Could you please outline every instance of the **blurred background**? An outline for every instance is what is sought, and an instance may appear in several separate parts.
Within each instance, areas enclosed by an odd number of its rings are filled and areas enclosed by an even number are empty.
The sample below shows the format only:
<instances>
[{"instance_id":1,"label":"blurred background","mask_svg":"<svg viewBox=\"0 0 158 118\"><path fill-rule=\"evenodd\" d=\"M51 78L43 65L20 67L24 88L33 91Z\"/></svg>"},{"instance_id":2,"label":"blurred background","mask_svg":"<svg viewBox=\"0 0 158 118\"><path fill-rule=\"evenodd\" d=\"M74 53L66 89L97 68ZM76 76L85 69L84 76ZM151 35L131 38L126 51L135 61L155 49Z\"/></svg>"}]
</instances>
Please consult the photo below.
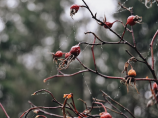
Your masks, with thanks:
<instances>
[{"instance_id":1,"label":"blurred background","mask_svg":"<svg viewBox=\"0 0 158 118\"><path fill-rule=\"evenodd\" d=\"M102 40L111 41L118 41L119 39L107 29L98 25L91 17L90 13L84 8L80 8L77 14L71 20L70 13L70 6L73 4L83 5L82 0L4 0L0 0L0 101L3 105L11 118L17 118L26 110L31 107L27 100L29 100L38 106L55 106L56 104L52 102L50 95L44 93L33 96L31 94L40 89L46 89L51 91L57 100L64 103L63 94L68 93L73 93L74 95L75 103L79 111L85 110L83 102L76 100L80 98L86 101L90 107L93 97L104 100L99 90L102 90L109 94L115 100L119 102L129 109L138 118L158 118L158 113L157 111L158 105L155 105L149 108L145 107L151 94L150 87L148 82L137 82L137 88L140 93L139 95L133 87L129 88L130 93L127 93L126 86L121 84L119 80L106 80L106 79L91 73L80 74L72 77L55 78L43 84L43 79L53 75L57 74L57 65L53 62L52 55L48 52L54 52L61 50L64 52L68 52L72 46L77 44L81 41L92 42L94 37L90 34L85 36L84 32L91 31L96 33ZM97 13L97 16L101 21L106 15L107 21L112 22L118 19L126 24L126 20L130 13L120 8L118 2L122 3L127 7L133 7L134 14L143 17L143 24L137 24L133 27L138 49L148 60L151 65L151 56L149 48L150 41L158 28L158 5L154 2L151 8L147 8L142 2L145 1L133 0L100 0L96 2L91 0L85 0L89 6L93 13ZM94 49L97 67L100 72L106 75L115 76L125 76L121 73L125 63L130 57L125 51L127 49L135 56L139 58L135 51L126 45L105 45L101 46L95 46ZM84 64L93 69L94 69L90 45L81 45L81 52L79 58ZM146 65L139 63L132 63L133 66L137 73L137 77L147 77L152 78L152 75ZM70 64L69 68L62 71L65 73L70 74L83 69L81 65L75 60ZM157 76L158 54L158 48L157 44L158 38L156 38L154 45L155 68ZM115 23L112 28L114 30L121 35L124 29L120 23ZM132 35L128 32L126 32L124 38L132 44ZM94 114L98 114L104 110L102 109L96 109L91 112ZM110 111L107 111L115 118L122 117ZM0 107L0 117L5 118L5 115ZM62 114L61 110L59 109L51 112L58 114ZM33 118L37 115L31 112L28 118ZM122 108L121 110L128 115ZM105 105L110 107L107 103Z\"/></svg>"}]
</instances>

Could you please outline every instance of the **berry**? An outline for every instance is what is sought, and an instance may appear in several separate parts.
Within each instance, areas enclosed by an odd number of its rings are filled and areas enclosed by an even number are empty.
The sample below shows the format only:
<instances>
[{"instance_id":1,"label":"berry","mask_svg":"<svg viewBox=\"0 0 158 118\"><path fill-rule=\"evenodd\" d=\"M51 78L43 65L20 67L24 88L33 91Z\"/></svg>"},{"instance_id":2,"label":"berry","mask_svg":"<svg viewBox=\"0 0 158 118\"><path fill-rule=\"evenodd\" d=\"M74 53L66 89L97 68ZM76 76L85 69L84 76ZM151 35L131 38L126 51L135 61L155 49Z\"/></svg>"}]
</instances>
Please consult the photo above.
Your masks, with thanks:
<instances>
[{"instance_id":1,"label":"berry","mask_svg":"<svg viewBox=\"0 0 158 118\"><path fill-rule=\"evenodd\" d=\"M136 15L137 16L132 15L127 18L127 23L125 23L131 26L135 25L136 23L140 23L142 21L142 17L140 17Z\"/></svg>"},{"instance_id":2,"label":"berry","mask_svg":"<svg viewBox=\"0 0 158 118\"><path fill-rule=\"evenodd\" d=\"M78 56L80 53L80 49L79 45L75 45L77 46L73 46L70 51L71 54L75 56Z\"/></svg>"},{"instance_id":3,"label":"berry","mask_svg":"<svg viewBox=\"0 0 158 118\"><path fill-rule=\"evenodd\" d=\"M62 53L63 55L62 51L58 51L52 56L57 57L62 57Z\"/></svg>"},{"instance_id":4,"label":"berry","mask_svg":"<svg viewBox=\"0 0 158 118\"><path fill-rule=\"evenodd\" d=\"M136 71L134 69L130 69L128 72L128 76L130 76L135 77L136 75Z\"/></svg>"},{"instance_id":5,"label":"berry","mask_svg":"<svg viewBox=\"0 0 158 118\"><path fill-rule=\"evenodd\" d=\"M76 10L76 14L79 9L79 5L75 5L77 4L73 5L69 8L71 9L75 9Z\"/></svg>"},{"instance_id":6,"label":"berry","mask_svg":"<svg viewBox=\"0 0 158 118\"><path fill-rule=\"evenodd\" d=\"M154 91L157 92L158 88L158 87L157 83L154 83L153 86Z\"/></svg>"},{"instance_id":7,"label":"berry","mask_svg":"<svg viewBox=\"0 0 158 118\"><path fill-rule=\"evenodd\" d=\"M127 18L127 23L125 23L131 26L135 25L136 24L134 20L135 16L132 15Z\"/></svg>"},{"instance_id":8,"label":"berry","mask_svg":"<svg viewBox=\"0 0 158 118\"><path fill-rule=\"evenodd\" d=\"M72 5L70 8L70 16L73 17L71 16L75 15L75 13L77 13L79 9L80 6L75 4L76 5Z\"/></svg>"},{"instance_id":9,"label":"berry","mask_svg":"<svg viewBox=\"0 0 158 118\"><path fill-rule=\"evenodd\" d=\"M104 22L107 26L104 25L104 28L107 28L110 27L111 29L112 25L114 24L109 22ZM108 27L107 26L108 26Z\"/></svg>"},{"instance_id":10,"label":"berry","mask_svg":"<svg viewBox=\"0 0 158 118\"><path fill-rule=\"evenodd\" d=\"M72 53L69 52L65 53L65 58L69 57L71 54Z\"/></svg>"},{"instance_id":11,"label":"berry","mask_svg":"<svg viewBox=\"0 0 158 118\"><path fill-rule=\"evenodd\" d=\"M100 118L112 118L112 117L109 113L105 112L100 113L100 116L101 114Z\"/></svg>"}]
</instances>

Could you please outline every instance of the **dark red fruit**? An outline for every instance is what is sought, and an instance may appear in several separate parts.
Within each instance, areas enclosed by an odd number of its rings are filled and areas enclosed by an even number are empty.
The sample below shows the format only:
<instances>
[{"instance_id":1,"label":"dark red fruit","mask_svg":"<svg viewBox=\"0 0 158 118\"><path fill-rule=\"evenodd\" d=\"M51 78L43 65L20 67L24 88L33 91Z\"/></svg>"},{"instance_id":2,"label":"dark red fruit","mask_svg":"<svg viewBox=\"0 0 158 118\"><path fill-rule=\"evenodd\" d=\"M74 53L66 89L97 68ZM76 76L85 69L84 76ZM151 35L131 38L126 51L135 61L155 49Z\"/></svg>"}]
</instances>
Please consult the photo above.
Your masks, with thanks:
<instances>
[{"instance_id":1,"label":"dark red fruit","mask_svg":"<svg viewBox=\"0 0 158 118\"><path fill-rule=\"evenodd\" d=\"M134 19L135 19L135 16L133 15L129 16L127 19L127 23L125 23L131 26L135 25L136 23Z\"/></svg>"},{"instance_id":2,"label":"dark red fruit","mask_svg":"<svg viewBox=\"0 0 158 118\"><path fill-rule=\"evenodd\" d=\"M62 57L62 53L63 55L62 51L57 51L54 55L54 57Z\"/></svg>"},{"instance_id":3,"label":"dark red fruit","mask_svg":"<svg viewBox=\"0 0 158 118\"><path fill-rule=\"evenodd\" d=\"M127 18L127 21L126 26L127 24L131 26L132 26L136 24L137 23L141 23L142 21L142 17L141 17L137 15L133 16L135 15L132 15Z\"/></svg>"},{"instance_id":4,"label":"dark red fruit","mask_svg":"<svg viewBox=\"0 0 158 118\"><path fill-rule=\"evenodd\" d=\"M65 53L65 58L69 57L71 54L72 53L69 52Z\"/></svg>"},{"instance_id":5,"label":"dark red fruit","mask_svg":"<svg viewBox=\"0 0 158 118\"><path fill-rule=\"evenodd\" d=\"M75 15L78 11L80 6L75 4L76 5L72 5L70 8L70 15L72 18L74 14Z\"/></svg>"},{"instance_id":6,"label":"dark red fruit","mask_svg":"<svg viewBox=\"0 0 158 118\"><path fill-rule=\"evenodd\" d=\"M75 56L78 56L80 53L80 49L79 45L76 45L72 47L70 51L71 54Z\"/></svg>"},{"instance_id":7,"label":"dark red fruit","mask_svg":"<svg viewBox=\"0 0 158 118\"><path fill-rule=\"evenodd\" d=\"M108 28L109 27L109 28L111 28L113 24L113 23L110 23L110 22L104 22L107 26L104 25L104 28ZM108 26L108 27L107 27Z\"/></svg>"},{"instance_id":8,"label":"dark red fruit","mask_svg":"<svg viewBox=\"0 0 158 118\"><path fill-rule=\"evenodd\" d=\"M70 9L75 9L75 13L76 11L76 14L79 9L79 5L74 4L74 5L71 6Z\"/></svg>"}]
</instances>

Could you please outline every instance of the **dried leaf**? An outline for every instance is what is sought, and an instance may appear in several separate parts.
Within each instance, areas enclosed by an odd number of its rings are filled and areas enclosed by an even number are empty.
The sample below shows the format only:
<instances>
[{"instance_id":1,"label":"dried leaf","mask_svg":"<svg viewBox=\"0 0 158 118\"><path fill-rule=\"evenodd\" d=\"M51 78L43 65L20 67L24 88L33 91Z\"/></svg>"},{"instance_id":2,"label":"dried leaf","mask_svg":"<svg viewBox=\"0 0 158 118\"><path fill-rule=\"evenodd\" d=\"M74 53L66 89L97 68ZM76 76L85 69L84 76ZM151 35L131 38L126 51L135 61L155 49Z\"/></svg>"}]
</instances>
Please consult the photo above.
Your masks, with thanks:
<instances>
[{"instance_id":1,"label":"dried leaf","mask_svg":"<svg viewBox=\"0 0 158 118\"><path fill-rule=\"evenodd\" d=\"M127 73L127 69L129 65L128 61L127 61L124 66L124 70L122 72L123 74L126 70L126 75Z\"/></svg>"}]
</instances>

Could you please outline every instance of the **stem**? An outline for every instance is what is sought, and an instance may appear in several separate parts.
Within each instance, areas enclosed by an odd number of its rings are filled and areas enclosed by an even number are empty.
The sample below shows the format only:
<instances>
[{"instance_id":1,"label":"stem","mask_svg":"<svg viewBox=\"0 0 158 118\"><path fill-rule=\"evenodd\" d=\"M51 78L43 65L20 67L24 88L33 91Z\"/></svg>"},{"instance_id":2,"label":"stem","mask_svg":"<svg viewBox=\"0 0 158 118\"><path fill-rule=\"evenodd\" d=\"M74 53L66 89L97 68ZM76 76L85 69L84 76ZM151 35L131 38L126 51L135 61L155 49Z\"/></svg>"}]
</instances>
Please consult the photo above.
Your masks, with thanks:
<instances>
[{"instance_id":1,"label":"stem","mask_svg":"<svg viewBox=\"0 0 158 118\"><path fill-rule=\"evenodd\" d=\"M45 109L53 109L62 108L62 106L54 107L46 107L40 106L38 107L33 107L25 111L20 117L21 118L27 113L35 109L42 109L40 108ZM59 117L64 117L56 114L48 113L48 115Z\"/></svg>"},{"instance_id":2,"label":"stem","mask_svg":"<svg viewBox=\"0 0 158 118\"><path fill-rule=\"evenodd\" d=\"M124 30L124 31L120 40L120 42L123 38L127 27L127 25L126 23Z\"/></svg>"},{"instance_id":3,"label":"stem","mask_svg":"<svg viewBox=\"0 0 158 118\"><path fill-rule=\"evenodd\" d=\"M96 72L97 72L96 62L95 61L94 50L93 51L94 47L94 44L93 46L92 44L91 48L93 59ZM96 37L94 37L94 41L93 44L95 43L96 39Z\"/></svg>"},{"instance_id":4,"label":"stem","mask_svg":"<svg viewBox=\"0 0 158 118\"><path fill-rule=\"evenodd\" d=\"M36 95L39 91L40 92L44 91L48 93L52 96L54 102L58 103L61 107L62 105L62 104L56 100L52 93L49 91L45 89L40 89L42 90L39 90L33 93L32 95Z\"/></svg>"},{"instance_id":5,"label":"stem","mask_svg":"<svg viewBox=\"0 0 158 118\"><path fill-rule=\"evenodd\" d=\"M135 37L134 36L133 27L131 26L132 35L133 39L134 47L136 47Z\"/></svg>"},{"instance_id":6,"label":"stem","mask_svg":"<svg viewBox=\"0 0 158 118\"><path fill-rule=\"evenodd\" d=\"M108 26L103 22L96 18L96 14L95 17L89 7L84 0L82 0L86 6L86 7L89 11L91 14L92 18L104 25L112 32L120 39L123 40L119 34L118 34L114 31Z\"/></svg>"},{"instance_id":7,"label":"stem","mask_svg":"<svg viewBox=\"0 0 158 118\"><path fill-rule=\"evenodd\" d=\"M10 118L6 111L1 103L0 104L0 105L7 118Z\"/></svg>"},{"instance_id":8,"label":"stem","mask_svg":"<svg viewBox=\"0 0 158 118\"><path fill-rule=\"evenodd\" d=\"M102 105L102 107L103 107L105 112L107 113L107 111L105 107L102 103L98 102L94 102L94 103Z\"/></svg>"},{"instance_id":9,"label":"stem","mask_svg":"<svg viewBox=\"0 0 158 118\"><path fill-rule=\"evenodd\" d=\"M134 118L136 117L126 108L121 104L114 100L103 91L102 90L100 91L104 94L103 95L107 97L111 100L117 104L129 113L130 113L130 115Z\"/></svg>"},{"instance_id":10,"label":"stem","mask_svg":"<svg viewBox=\"0 0 158 118\"><path fill-rule=\"evenodd\" d=\"M58 75L51 76L43 80L44 82L44 84L47 80L57 77L68 77L76 75L80 73L88 72L88 70L81 70L83 71L79 71L77 72L72 74L68 74Z\"/></svg>"},{"instance_id":11,"label":"stem","mask_svg":"<svg viewBox=\"0 0 158 118\"><path fill-rule=\"evenodd\" d=\"M158 30L157 30L154 36L153 37L153 38L150 44L151 51L152 61L152 68L154 71L154 59L153 48L153 44L155 39L158 34Z\"/></svg>"},{"instance_id":12,"label":"stem","mask_svg":"<svg viewBox=\"0 0 158 118\"><path fill-rule=\"evenodd\" d=\"M105 106L105 108L110 110L111 111L116 113L122 115L121 113L109 108L110 107ZM93 106L93 108L102 108L102 106ZM89 106L88 108L90 108Z\"/></svg>"},{"instance_id":13,"label":"stem","mask_svg":"<svg viewBox=\"0 0 158 118\"><path fill-rule=\"evenodd\" d=\"M104 97L107 102L114 108L118 111L120 112L118 113L122 115L126 118L129 118L124 114L114 105L105 97Z\"/></svg>"}]
</instances>

